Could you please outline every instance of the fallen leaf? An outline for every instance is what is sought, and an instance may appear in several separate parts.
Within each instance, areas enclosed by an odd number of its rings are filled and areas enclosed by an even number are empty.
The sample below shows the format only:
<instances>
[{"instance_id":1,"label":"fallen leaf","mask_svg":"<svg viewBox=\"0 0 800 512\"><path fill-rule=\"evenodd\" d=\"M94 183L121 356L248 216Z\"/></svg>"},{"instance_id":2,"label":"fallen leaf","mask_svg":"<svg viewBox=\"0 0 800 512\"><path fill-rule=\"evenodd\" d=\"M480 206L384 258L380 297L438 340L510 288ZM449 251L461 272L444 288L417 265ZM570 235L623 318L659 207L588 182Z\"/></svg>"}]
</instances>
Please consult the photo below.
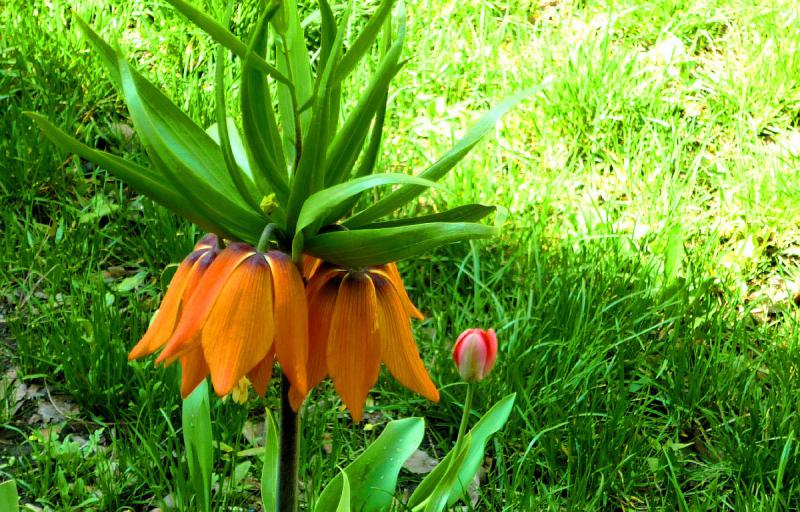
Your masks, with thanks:
<instances>
[{"instance_id":1,"label":"fallen leaf","mask_svg":"<svg viewBox=\"0 0 800 512\"><path fill-rule=\"evenodd\" d=\"M439 464L440 461L430 456L426 451L417 449L403 464L403 468L415 474L426 474L430 472Z\"/></svg>"}]
</instances>

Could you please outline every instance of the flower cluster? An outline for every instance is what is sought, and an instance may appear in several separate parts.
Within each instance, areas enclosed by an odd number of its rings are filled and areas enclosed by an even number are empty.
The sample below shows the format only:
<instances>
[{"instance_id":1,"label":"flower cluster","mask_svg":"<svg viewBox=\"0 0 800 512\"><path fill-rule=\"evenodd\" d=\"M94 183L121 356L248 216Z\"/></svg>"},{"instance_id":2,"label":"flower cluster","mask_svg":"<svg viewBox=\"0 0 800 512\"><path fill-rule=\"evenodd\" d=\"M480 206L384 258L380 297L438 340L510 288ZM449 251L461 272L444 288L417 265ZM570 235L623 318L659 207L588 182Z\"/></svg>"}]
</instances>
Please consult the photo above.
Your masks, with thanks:
<instances>
[{"instance_id":1,"label":"flower cluster","mask_svg":"<svg viewBox=\"0 0 800 512\"><path fill-rule=\"evenodd\" d=\"M276 359L291 385L292 406L297 409L309 390L328 375L356 421L360 421L367 392L377 381L381 360L401 384L433 401L438 401L439 395L424 366L413 339L410 318L424 318L408 297L395 263L355 270L305 257L302 275L289 256L279 251L261 252L244 243L232 243L222 250L216 237L209 234L180 265L148 330L129 355L132 360L163 349L155 362L169 364L179 360L183 369L181 391L185 398L203 379L210 376L215 392L221 396L230 395L245 376L261 396L265 393Z\"/></svg>"}]
</instances>

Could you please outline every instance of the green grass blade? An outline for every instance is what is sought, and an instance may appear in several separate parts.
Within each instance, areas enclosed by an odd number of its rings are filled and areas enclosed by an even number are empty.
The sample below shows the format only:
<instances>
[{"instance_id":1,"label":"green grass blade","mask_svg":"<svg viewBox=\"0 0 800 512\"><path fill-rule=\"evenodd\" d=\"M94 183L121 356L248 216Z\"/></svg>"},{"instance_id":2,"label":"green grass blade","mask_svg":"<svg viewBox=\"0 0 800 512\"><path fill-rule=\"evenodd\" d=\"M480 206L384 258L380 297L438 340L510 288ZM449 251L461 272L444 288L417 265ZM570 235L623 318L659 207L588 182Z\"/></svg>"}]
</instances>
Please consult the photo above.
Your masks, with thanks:
<instances>
[{"instance_id":1,"label":"green grass blade","mask_svg":"<svg viewBox=\"0 0 800 512\"><path fill-rule=\"evenodd\" d=\"M305 252L329 262L340 265L357 267L383 264L421 255L442 245L472 239L492 237L496 231L493 227L475 223L432 223L425 224L375 229L365 229L331 232L317 235L305 242Z\"/></svg>"},{"instance_id":2,"label":"green grass blade","mask_svg":"<svg viewBox=\"0 0 800 512\"><path fill-rule=\"evenodd\" d=\"M524 99L541 90L545 85L539 85L516 94L500 103L481 117L478 121L465 135L461 140L433 164L422 172L419 176L436 182L466 156L469 152L496 123L499 118ZM415 185L409 185L398 190L350 218L344 224L349 227L357 227L378 219L390 213L422 193L426 188Z\"/></svg>"}]
</instances>

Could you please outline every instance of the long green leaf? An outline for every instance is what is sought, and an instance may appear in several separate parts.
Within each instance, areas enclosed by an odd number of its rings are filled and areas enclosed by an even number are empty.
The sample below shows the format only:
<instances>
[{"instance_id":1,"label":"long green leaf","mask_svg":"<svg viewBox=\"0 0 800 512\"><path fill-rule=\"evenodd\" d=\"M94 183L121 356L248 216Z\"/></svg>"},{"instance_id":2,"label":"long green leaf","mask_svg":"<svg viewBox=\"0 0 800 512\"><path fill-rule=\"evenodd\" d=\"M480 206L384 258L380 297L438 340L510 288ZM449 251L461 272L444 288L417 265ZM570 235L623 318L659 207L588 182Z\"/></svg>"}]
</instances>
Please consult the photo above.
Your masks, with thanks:
<instances>
[{"instance_id":1,"label":"long green leaf","mask_svg":"<svg viewBox=\"0 0 800 512\"><path fill-rule=\"evenodd\" d=\"M241 59L245 59L248 55L248 50L247 46L228 30L211 17L190 4L182 0L166 0L171 4L188 19L208 34L215 41L230 50ZM288 77L282 73L276 68L268 63L260 56L256 56L252 61L253 66L280 82L286 84L291 83Z\"/></svg>"},{"instance_id":2,"label":"long green leaf","mask_svg":"<svg viewBox=\"0 0 800 512\"><path fill-rule=\"evenodd\" d=\"M188 465L199 509L207 512L211 510L211 473L213 461L213 450L208 385L206 379L183 401L182 414L182 427Z\"/></svg>"},{"instance_id":3,"label":"long green leaf","mask_svg":"<svg viewBox=\"0 0 800 512\"><path fill-rule=\"evenodd\" d=\"M433 496L437 486L444 478L451 466L458 467L458 478L452 481L447 499L447 504L451 505L466 493L468 487L477 472L484 457L485 447L491 435L500 430L505 424L512 410L516 395L514 392L506 396L494 405L476 424L469 432L470 441L468 452L461 462L452 462L457 455L451 450L439 464L420 484L412 495L407 504L409 509L416 507Z\"/></svg>"},{"instance_id":4,"label":"long green leaf","mask_svg":"<svg viewBox=\"0 0 800 512\"><path fill-rule=\"evenodd\" d=\"M411 183L428 186L438 186L434 183L403 174L390 174L377 174L356 179L327 188L312 195L304 202L298 220L296 230L300 231L308 227L319 223L340 205L351 197L371 188L392 184L407 184ZM314 233L306 233L306 236L310 236Z\"/></svg>"},{"instance_id":5,"label":"long green leaf","mask_svg":"<svg viewBox=\"0 0 800 512\"><path fill-rule=\"evenodd\" d=\"M420 224L438 222L476 222L497 210L495 206L489 206L478 204L470 204L457 207L443 212L415 217L394 219L392 220L372 223L364 226L360 229L375 229Z\"/></svg>"},{"instance_id":6,"label":"long green leaf","mask_svg":"<svg viewBox=\"0 0 800 512\"><path fill-rule=\"evenodd\" d=\"M442 245L470 239L489 238L495 234L495 228L486 225L471 223L430 223L424 224L378 229L363 229L348 231L337 231L316 235L305 242L304 250L309 254L335 264L355 267L385 264L391 262L420 255Z\"/></svg>"},{"instance_id":7,"label":"long green leaf","mask_svg":"<svg viewBox=\"0 0 800 512\"><path fill-rule=\"evenodd\" d=\"M503 101L481 117L477 123L447 152L423 172L419 176L436 182L466 156L469 152L496 123L499 118L522 100L541 90L545 85L541 85L525 90ZM417 196L426 189L416 185L409 185L398 190L350 218L344 224L349 227L357 227L368 223L385 216Z\"/></svg>"},{"instance_id":8,"label":"long green leaf","mask_svg":"<svg viewBox=\"0 0 800 512\"><path fill-rule=\"evenodd\" d=\"M37 113L28 112L24 113L37 124L42 131L52 142L66 151L73 153L104 168L131 186L138 192L147 196L156 202L195 223L207 231L212 232L222 233L222 228L198 212L187 199L177 193L166 178L157 172L125 160L117 156L90 148L67 134L51 123L44 117Z\"/></svg>"},{"instance_id":9,"label":"long green leaf","mask_svg":"<svg viewBox=\"0 0 800 512\"><path fill-rule=\"evenodd\" d=\"M287 176L287 167L273 107L269 86L266 81L266 75L253 66L253 57L266 54L268 41L267 35L268 23L278 9L278 5L274 5L260 17L252 36L248 54L243 63L241 81L241 105L243 133L247 144L250 166L268 183L276 195L280 204L286 205L289 195Z\"/></svg>"},{"instance_id":10,"label":"long green leaf","mask_svg":"<svg viewBox=\"0 0 800 512\"><path fill-rule=\"evenodd\" d=\"M264 512L277 512L279 469L279 451L278 428L276 423L268 408L267 408L265 422L265 440L263 466L261 480L261 495Z\"/></svg>"},{"instance_id":11,"label":"long green leaf","mask_svg":"<svg viewBox=\"0 0 800 512\"><path fill-rule=\"evenodd\" d=\"M280 114L284 137L284 148L291 162L295 163L297 157L295 148L302 147L302 137L308 132L311 120L311 111L298 112L301 106L310 101L313 95L314 82L309 54L305 42L304 32L299 20L296 0L282 0L282 14L285 18L286 29L278 38L278 44L276 49L278 69L293 81L293 89L279 83L277 89Z\"/></svg>"},{"instance_id":12,"label":"long green leaf","mask_svg":"<svg viewBox=\"0 0 800 512\"><path fill-rule=\"evenodd\" d=\"M326 184L331 185L343 181L357 159L365 142L372 120L384 105L390 82L400 68L398 62L401 54L405 33L405 9L401 9L397 39L392 45L361 97L346 120L342 128L332 142L326 161Z\"/></svg>"},{"instance_id":13,"label":"long green leaf","mask_svg":"<svg viewBox=\"0 0 800 512\"><path fill-rule=\"evenodd\" d=\"M312 120L295 176L292 182L288 211L288 229L291 234L295 231L296 222L302 205L309 196L315 192L324 188L324 165L328 144L327 133L330 91L329 82L338 62L345 30L346 16L343 16L326 66L319 78L314 99Z\"/></svg>"},{"instance_id":14,"label":"long green leaf","mask_svg":"<svg viewBox=\"0 0 800 512\"><path fill-rule=\"evenodd\" d=\"M377 37L386 19L389 15L394 4L395 0L383 0L364 28L353 43L342 57L342 61L336 72L335 82L339 83L347 77L366 53Z\"/></svg>"},{"instance_id":15,"label":"long green leaf","mask_svg":"<svg viewBox=\"0 0 800 512\"><path fill-rule=\"evenodd\" d=\"M420 418L407 418L389 422L379 437L354 461L346 467L344 471L350 483L350 493L351 503L356 504L359 511L366 512L387 510L391 503L399 472L403 464L418 447L424 435L424 420ZM343 474L338 474L324 489L315 507L315 512L335 512L343 492Z\"/></svg>"},{"instance_id":16,"label":"long green leaf","mask_svg":"<svg viewBox=\"0 0 800 512\"><path fill-rule=\"evenodd\" d=\"M253 209L259 209L260 198L246 181L242 171L236 161L231 144L228 128L225 95L225 61L228 53L224 46L220 45L217 52L215 67L215 108L219 138L217 142L221 149L224 161L228 170L230 177L239 193ZM226 15L226 26L229 22L232 14L233 2L229 0ZM266 194L268 190L261 190L261 196Z\"/></svg>"},{"instance_id":17,"label":"long green leaf","mask_svg":"<svg viewBox=\"0 0 800 512\"><path fill-rule=\"evenodd\" d=\"M423 512L440 512L444 510L447 505L452 490L455 486L460 484L459 477L460 469L468 457L470 447L472 443L470 433L463 438L463 444L455 446L452 450L458 450L454 455L453 459L427 499L427 503Z\"/></svg>"},{"instance_id":18,"label":"long green leaf","mask_svg":"<svg viewBox=\"0 0 800 512\"><path fill-rule=\"evenodd\" d=\"M125 60L120 58L118 62L123 93L136 129L153 162L179 191L185 197L206 217L211 219L241 240L251 242L258 237L257 233L264 227L265 219L261 213L250 210L231 183L219 148L209 136L181 113L177 115L165 108L159 109L161 95L148 95L149 89L140 89Z\"/></svg>"}]
</instances>

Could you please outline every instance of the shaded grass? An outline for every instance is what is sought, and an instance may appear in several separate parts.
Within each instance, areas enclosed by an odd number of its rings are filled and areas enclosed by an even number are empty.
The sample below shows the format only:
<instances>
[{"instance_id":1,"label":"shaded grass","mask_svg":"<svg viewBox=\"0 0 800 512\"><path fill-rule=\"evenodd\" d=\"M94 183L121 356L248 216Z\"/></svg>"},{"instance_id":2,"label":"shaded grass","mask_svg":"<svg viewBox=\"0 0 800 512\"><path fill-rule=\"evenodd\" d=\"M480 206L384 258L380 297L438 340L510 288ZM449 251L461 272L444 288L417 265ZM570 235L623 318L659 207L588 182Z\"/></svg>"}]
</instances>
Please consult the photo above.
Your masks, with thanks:
<instances>
[{"instance_id":1,"label":"shaded grass","mask_svg":"<svg viewBox=\"0 0 800 512\"><path fill-rule=\"evenodd\" d=\"M641 3L428 2L409 6L409 61L395 86L382 168L413 172L442 152L488 104L549 77L552 85L503 120L493 141L482 144L445 182L449 191L422 199L412 209L423 211L471 201L498 203L506 209L503 236L489 244L449 247L401 267L412 297L429 317L415 329L420 348L443 397L440 405L429 404L384 376L373 394L366 424L352 426L330 386L321 386L304 418L304 495L312 503L327 481L392 419L416 414L427 417L426 451L441 458L455 437L463 394L448 354L453 339L463 328L494 325L502 342L499 366L477 393L478 412L512 390L518 394L516 409L504 431L491 443L476 510L718 509L781 510L798 507L798 353L797 307L774 290L774 281L798 284L797 129L800 106L799 30L791 1L753 7L737 1ZM128 364L125 354L142 333L172 273L170 266L189 252L198 232L91 165L55 151L21 115L23 109L42 112L89 144L145 163L137 138L127 136L128 115L95 61L70 27L66 3L13 3L0 11L0 131L3 156L0 264L3 359L28 379L77 402L81 412L56 428L26 424L25 410L2 414L0 474L16 478L25 500L53 510L121 510L159 506L193 510L181 449L176 369L154 369L149 362ZM71 6L116 42L199 123L209 124L211 44L164 5L76 2ZM259 461L234 455L251 444L241 434L250 414L258 422L260 406L276 407L274 391L250 410L213 400L217 450L215 508L255 505ZM410 489L417 478L404 472L400 487ZM253 14L246 10L236 15L243 25ZM766 319L751 313L766 307Z\"/></svg>"}]
</instances>

